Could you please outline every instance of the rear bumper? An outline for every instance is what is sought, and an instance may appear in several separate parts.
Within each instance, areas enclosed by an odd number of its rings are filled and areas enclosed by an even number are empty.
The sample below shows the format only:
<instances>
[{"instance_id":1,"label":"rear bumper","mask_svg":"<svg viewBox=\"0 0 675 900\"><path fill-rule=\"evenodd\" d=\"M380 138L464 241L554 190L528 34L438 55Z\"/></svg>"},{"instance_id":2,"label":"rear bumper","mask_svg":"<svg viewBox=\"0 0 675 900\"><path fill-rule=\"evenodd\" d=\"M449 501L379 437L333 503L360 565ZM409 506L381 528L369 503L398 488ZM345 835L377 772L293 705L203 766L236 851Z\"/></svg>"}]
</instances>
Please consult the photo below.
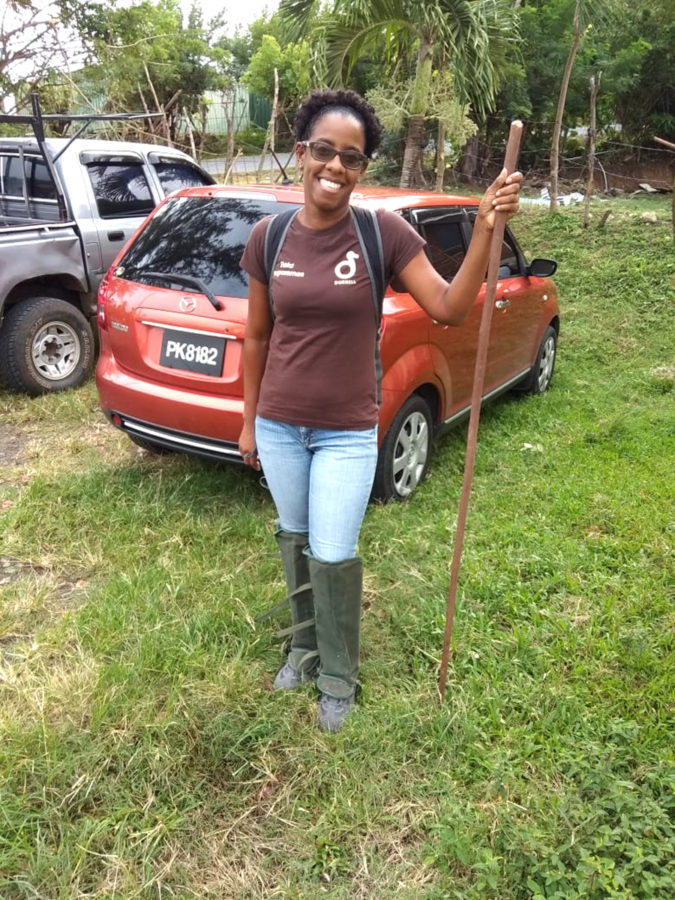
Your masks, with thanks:
<instances>
[{"instance_id":1,"label":"rear bumper","mask_svg":"<svg viewBox=\"0 0 675 900\"><path fill-rule=\"evenodd\" d=\"M104 410L104 413L111 423L129 435L135 436L164 449L196 455L213 460L239 465L244 465L236 443L205 437L201 435L177 431L133 418L113 410Z\"/></svg>"},{"instance_id":2,"label":"rear bumper","mask_svg":"<svg viewBox=\"0 0 675 900\"><path fill-rule=\"evenodd\" d=\"M96 373L97 388L103 412L112 424L129 434L164 448L230 463L244 464L237 448L243 420L243 399L172 388L166 385L144 380L120 368L110 354L103 352L99 358Z\"/></svg>"}]
</instances>

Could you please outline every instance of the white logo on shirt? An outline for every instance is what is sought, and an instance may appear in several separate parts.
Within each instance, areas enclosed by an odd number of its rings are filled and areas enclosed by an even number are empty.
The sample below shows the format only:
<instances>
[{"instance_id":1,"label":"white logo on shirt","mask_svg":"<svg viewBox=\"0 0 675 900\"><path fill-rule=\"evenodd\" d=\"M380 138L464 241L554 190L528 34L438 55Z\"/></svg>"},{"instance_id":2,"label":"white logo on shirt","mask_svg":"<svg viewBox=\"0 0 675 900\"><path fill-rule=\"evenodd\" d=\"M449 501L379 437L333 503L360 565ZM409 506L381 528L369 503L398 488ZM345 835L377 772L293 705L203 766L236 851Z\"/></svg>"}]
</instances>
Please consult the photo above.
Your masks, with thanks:
<instances>
[{"instance_id":1,"label":"white logo on shirt","mask_svg":"<svg viewBox=\"0 0 675 900\"><path fill-rule=\"evenodd\" d=\"M359 259L359 255L353 251L348 251L345 259L337 264L334 271L337 280L334 284L351 283L355 283L352 280L356 272L356 260Z\"/></svg>"},{"instance_id":2,"label":"white logo on shirt","mask_svg":"<svg viewBox=\"0 0 675 900\"><path fill-rule=\"evenodd\" d=\"M273 273L274 277L286 276L287 277L297 277L301 278L304 277L305 272L294 271L296 264L282 261L279 264L279 269L275 269Z\"/></svg>"}]
</instances>

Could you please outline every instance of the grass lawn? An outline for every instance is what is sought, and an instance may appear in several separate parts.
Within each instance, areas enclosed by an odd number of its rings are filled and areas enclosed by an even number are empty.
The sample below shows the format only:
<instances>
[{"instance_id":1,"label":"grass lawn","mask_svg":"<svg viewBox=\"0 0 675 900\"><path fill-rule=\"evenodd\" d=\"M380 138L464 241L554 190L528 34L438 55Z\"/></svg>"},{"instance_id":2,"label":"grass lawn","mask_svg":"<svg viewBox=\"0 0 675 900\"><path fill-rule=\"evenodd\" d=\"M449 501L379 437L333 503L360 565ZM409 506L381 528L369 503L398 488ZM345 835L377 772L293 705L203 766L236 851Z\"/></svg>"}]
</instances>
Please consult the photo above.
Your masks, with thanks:
<instances>
[{"instance_id":1,"label":"grass lawn","mask_svg":"<svg viewBox=\"0 0 675 900\"><path fill-rule=\"evenodd\" d=\"M516 228L527 254L557 258L562 330L554 384L544 397L499 399L483 413L445 704L439 708L436 695L451 550L461 481L465 428L440 443L428 481L408 503L369 507L360 543L366 566L361 705L339 735L317 733L312 689L282 697L269 690L281 654L271 626L254 618L285 594L272 536L273 504L252 473L140 451L102 420L93 381L77 391L35 399L0 392L0 897L4 898L471 898L668 898L675 897L673 722L673 384L673 249L668 198L612 201L608 224L596 228L605 203L594 205L594 223L584 232L580 209L565 209L553 218L538 207L524 209ZM657 224L640 221L644 211L657 213Z\"/></svg>"}]
</instances>

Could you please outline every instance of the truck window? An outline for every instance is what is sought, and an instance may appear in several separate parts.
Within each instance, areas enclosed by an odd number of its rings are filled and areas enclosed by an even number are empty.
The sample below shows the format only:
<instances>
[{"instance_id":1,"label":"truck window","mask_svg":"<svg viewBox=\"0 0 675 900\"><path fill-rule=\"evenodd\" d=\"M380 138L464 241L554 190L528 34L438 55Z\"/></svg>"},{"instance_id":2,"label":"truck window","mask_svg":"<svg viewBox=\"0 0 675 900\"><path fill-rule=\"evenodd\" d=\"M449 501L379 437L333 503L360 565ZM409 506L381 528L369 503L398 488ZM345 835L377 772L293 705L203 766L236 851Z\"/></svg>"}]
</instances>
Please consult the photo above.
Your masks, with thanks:
<instances>
[{"instance_id":1,"label":"truck window","mask_svg":"<svg viewBox=\"0 0 675 900\"><path fill-rule=\"evenodd\" d=\"M2 158L2 175L1 192L9 196L16 197L23 197L23 179L20 164L20 160L18 156L7 156Z\"/></svg>"},{"instance_id":2,"label":"truck window","mask_svg":"<svg viewBox=\"0 0 675 900\"><path fill-rule=\"evenodd\" d=\"M57 198L56 189L43 159L25 154L23 172L21 168L21 157L12 153L0 156L0 210L2 214L24 219L33 217L51 221L58 221ZM26 198L24 198L24 188L26 193Z\"/></svg>"},{"instance_id":3,"label":"truck window","mask_svg":"<svg viewBox=\"0 0 675 900\"><path fill-rule=\"evenodd\" d=\"M32 199L42 199L57 200L56 192L45 162L41 159L28 156L24 156L24 173L26 181L28 197ZM2 156L0 160L0 193L16 197L23 197L23 179L21 173L20 157L16 156Z\"/></svg>"},{"instance_id":4,"label":"truck window","mask_svg":"<svg viewBox=\"0 0 675 900\"><path fill-rule=\"evenodd\" d=\"M55 188L44 160L33 158L25 158L25 171L28 188L29 197L36 199L46 199L56 201L57 197Z\"/></svg>"},{"instance_id":5,"label":"truck window","mask_svg":"<svg viewBox=\"0 0 675 900\"><path fill-rule=\"evenodd\" d=\"M118 162L112 160L103 162L90 163L86 166L93 189L99 214L103 218L129 217L146 215L152 211L155 205L146 177L143 171L142 164L128 161Z\"/></svg>"},{"instance_id":6,"label":"truck window","mask_svg":"<svg viewBox=\"0 0 675 900\"><path fill-rule=\"evenodd\" d=\"M455 276L461 265L465 254L465 249L460 222L447 221L449 222L435 222L422 225L421 230L423 236L427 242L426 252L433 266L445 280L450 281Z\"/></svg>"},{"instance_id":7,"label":"truck window","mask_svg":"<svg viewBox=\"0 0 675 900\"><path fill-rule=\"evenodd\" d=\"M168 194L183 187L196 187L213 184L212 180L207 178L199 168L188 161L164 159L153 163L164 193Z\"/></svg>"}]
</instances>

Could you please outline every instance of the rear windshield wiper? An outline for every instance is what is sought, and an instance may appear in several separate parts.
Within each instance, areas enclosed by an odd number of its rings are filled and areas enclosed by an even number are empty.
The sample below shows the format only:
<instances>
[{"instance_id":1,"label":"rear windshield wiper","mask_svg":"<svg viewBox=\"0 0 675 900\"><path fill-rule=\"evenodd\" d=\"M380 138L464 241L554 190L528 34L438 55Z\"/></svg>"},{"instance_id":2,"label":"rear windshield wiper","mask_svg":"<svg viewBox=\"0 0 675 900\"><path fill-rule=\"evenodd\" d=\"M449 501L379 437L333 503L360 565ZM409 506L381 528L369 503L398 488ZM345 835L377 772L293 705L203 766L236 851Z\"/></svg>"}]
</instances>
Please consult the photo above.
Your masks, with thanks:
<instances>
[{"instance_id":1,"label":"rear windshield wiper","mask_svg":"<svg viewBox=\"0 0 675 900\"><path fill-rule=\"evenodd\" d=\"M171 282L188 287L196 288L200 293L204 294L216 310L222 310L222 305L204 282L199 278L182 274L167 273L150 270L142 271L136 273L136 277L149 277L162 280L166 282Z\"/></svg>"}]
</instances>

